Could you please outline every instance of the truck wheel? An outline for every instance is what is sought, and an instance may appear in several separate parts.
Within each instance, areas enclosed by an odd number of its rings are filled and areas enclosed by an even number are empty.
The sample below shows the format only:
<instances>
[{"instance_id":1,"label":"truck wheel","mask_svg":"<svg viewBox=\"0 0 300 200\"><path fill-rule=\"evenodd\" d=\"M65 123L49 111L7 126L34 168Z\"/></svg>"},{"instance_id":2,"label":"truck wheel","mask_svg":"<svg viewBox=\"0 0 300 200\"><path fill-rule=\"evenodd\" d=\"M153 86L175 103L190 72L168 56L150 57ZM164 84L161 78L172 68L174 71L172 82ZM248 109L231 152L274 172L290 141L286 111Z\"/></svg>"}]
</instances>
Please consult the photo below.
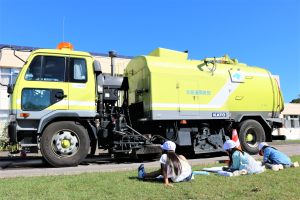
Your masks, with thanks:
<instances>
[{"instance_id":1,"label":"truck wheel","mask_svg":"<svg viewBox=\"0 0 300 200\"><path fill-rule=\"evenodd\" d=\"M59 167L76 166L87 156L89 150L90 144L90 140L86 129L82 126L72 121L63 121L61 122L55 122L49 125L44 131L42 135L40 144L41 152L45 160L51 165L55 167Z\"/></svg>"},{"instance_id":2,"label":"truck wheel","mask_svg":"<svg viewBox=\"0 0 300 200\"><path fill-rule=\"evenodd\" d=\"M244 150L250 154L257 154L259 150L258 151L258 146L260 142L264 142L265 140L265 132L263 128L260 123L255 120L246 120L241 123L239 133L239 138L241 145L243 149Z\"/></svg>"}]
</instances>

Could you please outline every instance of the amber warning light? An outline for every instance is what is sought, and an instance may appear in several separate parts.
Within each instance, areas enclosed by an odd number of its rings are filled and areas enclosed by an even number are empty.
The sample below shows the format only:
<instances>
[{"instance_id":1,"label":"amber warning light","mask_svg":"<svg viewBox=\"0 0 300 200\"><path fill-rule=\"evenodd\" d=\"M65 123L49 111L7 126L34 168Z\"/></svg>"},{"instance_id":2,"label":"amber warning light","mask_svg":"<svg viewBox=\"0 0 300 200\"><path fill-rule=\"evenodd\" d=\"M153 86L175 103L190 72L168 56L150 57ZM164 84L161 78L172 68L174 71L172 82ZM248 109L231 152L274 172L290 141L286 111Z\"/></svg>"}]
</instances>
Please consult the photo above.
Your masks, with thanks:
<instances>
[{"instance_id":1,"label":"amber warning light","mask_svg":"<svg viewBox=\"0 0 300 200\"><path fill-rule=\"evenodd\" d=\"M68 49L73 50L73 45L71 43L67 42L62 42L57 45L57 49L61 49L59 50L64 49Z\"/></svg>"},{"instance_id":2,"label":"amber warning light","mask_svg":"<svg viewBox=\"0 0 300 200\"><path fill-rule=\"evenodd\" d=\"M30 114L28 113L20 113L20 117L26 118L30 116Z\"/></svg>"}]
</instances>

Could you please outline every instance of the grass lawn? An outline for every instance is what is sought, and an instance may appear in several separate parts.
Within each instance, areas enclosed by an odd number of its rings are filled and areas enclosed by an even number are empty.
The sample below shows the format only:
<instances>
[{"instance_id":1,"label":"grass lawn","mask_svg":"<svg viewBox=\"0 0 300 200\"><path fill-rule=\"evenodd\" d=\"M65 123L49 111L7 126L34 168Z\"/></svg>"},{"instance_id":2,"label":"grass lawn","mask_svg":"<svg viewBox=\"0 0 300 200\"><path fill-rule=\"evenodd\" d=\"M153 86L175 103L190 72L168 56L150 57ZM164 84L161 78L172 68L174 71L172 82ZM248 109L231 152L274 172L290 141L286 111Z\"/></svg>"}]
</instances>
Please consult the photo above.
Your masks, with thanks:
<instances>
[{"instance_id":1,"label":"grass lawn","mask_svg":"<svg viewBox=\"0 0 300 200\"><path fill-rule=\"evenodd\" d=\"M73 199L137 199L141 200L148 199L211 199L281 199L300 199L300 168L291 168L276 172L269 170L261 174L235 177L224 177L213 174L208 176L198 175L190 182L176 183L173 188L164 186L159 182L144 182L136 179L137 171L101 173L91 173L69 176L30 177L23 178L5 179L0 179L0 199L15 199L19 200L24 199L60 199L64 200ZM292 160L300 162L300 156L294 156ZM194 170L200 170L205 166L193 166Z\"/></svg>"}]
</instances>

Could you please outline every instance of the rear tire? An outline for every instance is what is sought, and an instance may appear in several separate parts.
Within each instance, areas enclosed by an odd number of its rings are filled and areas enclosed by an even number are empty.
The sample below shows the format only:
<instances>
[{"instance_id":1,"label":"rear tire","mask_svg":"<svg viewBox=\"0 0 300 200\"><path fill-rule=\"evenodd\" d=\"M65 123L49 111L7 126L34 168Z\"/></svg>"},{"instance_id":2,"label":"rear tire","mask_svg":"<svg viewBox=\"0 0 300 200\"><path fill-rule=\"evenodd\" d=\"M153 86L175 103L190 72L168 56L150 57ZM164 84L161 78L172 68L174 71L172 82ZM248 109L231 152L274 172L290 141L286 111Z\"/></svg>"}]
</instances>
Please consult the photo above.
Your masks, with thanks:
<instances>
[{"instance_id":1,"label":"rear tire","mask_svg":"<svg viewBox=\"0 0 300 200\"><path fill-rule=\"evenodd\" d=\"M242 147L244 151L248 152L250 154L257 154L259 150L258 149L259 142L260 143L265 141L265 132L261 124L255 120L245 120L240 124L239 137L240 142Z\"/></svg>"},{"instance_id":2,"label":"rear tire","mask_svg":"<svg viewBox=\"0 0 300 200\"><path fill-rule=\"evenodd\" d=\"M87 156L90 146L90 140L87 132L85 128L81 125L73 121L62 121L60 122L55 122L49 125L44 131L42 135L40 144L41 152L45 160L51 165L55 167L61 167L76 166Z\"/></svg>"}]
</instances>

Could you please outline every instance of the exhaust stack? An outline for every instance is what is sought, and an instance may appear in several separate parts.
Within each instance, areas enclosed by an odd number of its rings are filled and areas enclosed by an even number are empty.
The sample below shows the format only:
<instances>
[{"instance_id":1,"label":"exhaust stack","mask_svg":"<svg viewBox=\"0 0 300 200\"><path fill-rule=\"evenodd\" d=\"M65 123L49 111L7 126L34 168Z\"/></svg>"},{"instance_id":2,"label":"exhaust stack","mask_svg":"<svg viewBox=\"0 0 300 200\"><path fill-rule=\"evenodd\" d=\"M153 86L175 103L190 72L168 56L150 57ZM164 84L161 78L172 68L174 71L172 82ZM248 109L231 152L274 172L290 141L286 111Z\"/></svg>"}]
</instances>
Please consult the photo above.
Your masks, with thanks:
<instances>
[{"instance_id":1,"label":"exhaust stack","mask_svg":"<svg viewBox=\"0 0 300 200\"><path fill-rule=\"evenodd\" d=\"M113 51L109 51L108 53L110 54L108 54L111 59L111 76L115 76L115 59L113 58L117 57L117 52Z\"/></svg>"}]
</instances>

